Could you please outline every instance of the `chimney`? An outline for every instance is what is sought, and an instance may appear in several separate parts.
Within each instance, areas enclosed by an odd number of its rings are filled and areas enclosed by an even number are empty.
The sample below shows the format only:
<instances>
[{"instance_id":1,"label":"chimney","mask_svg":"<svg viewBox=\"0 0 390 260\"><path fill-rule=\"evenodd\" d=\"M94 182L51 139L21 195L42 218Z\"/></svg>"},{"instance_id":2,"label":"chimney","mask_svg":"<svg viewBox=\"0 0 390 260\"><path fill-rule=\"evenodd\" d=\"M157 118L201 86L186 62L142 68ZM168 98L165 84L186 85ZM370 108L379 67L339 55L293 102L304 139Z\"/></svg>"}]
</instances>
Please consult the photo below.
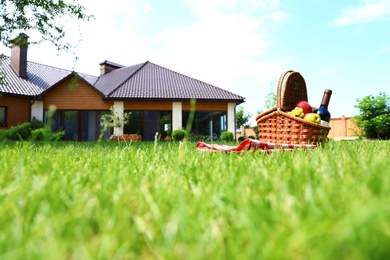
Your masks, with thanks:
<instances>
[{"instance_id":1,"label":"chimney","mask_svg":"<svg viewBox=\"0 0 390 260\"><path fill-rule=\"evenodd\" d=\"M121 65L105 60L99 64L100 66L100 75L103 75L108 73L116 69L118 69L123 67L125 66Z\"/></svg>"},{"instance_id":2,"label":"chimney","mask_svg":"<svg viewBox=\"0 0 390 260\"><path fill-rule=\"evenodd\" d=\"M19 77L26 78L27 76L27 55L28 43L28 37L25 33L20 33L18 37L11 41L11 65L14 70Z\"/></svg>"}]
</instances>

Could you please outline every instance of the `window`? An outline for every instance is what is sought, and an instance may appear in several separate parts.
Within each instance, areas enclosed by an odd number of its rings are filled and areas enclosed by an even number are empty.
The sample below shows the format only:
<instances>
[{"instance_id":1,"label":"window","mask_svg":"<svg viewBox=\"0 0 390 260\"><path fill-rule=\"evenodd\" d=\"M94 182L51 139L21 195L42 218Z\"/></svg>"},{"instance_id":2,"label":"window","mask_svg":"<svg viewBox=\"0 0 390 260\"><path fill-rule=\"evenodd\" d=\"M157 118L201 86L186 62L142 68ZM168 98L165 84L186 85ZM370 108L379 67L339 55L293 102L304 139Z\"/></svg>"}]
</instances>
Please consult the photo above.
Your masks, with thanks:
<instances>
[{"instance_id":1,"label":"window","mask_svg":"<svg viewBox=\"0 0 390 260\"><path fill-rule=\"evenodd\" d=\"M7 107L1 106L0 107L0 127L6 127L7 125L7 116L6 118Z\"/></svg>"},{"instance_id":2,"label":"window","mask_svg":"<svg viewBox=\"0 0 390 260\"><path fill-rule=\"evenodd\" d=\"M110 127L103 132L104 128L100 125L100 121L103 114L109 113L109 111L91 110L58 110L49 118L48 110L45 110L45 122L52 126L52 131L65 131L64 140L70 140L93 141L97 140L101 137L104 139L108 139L111 135L112 130Z\"/></svg>"},{"instance_id":3,"label":"window","mask_svg":"<svg viewBox=\"0 0 390 260\"><path fill-rule=\"evenodd\" d=\"M190 134L195 135L199 135L209 137L217 136L218 138L221 134L221 133L227 129L227 112L208 111L210 112L204 111L206 112L195 112L193 122L190 122L191 126ZM185 130L187 126L187 121L189 120L189 116L190 112L183 112L182 117L183 115L183 124L182 126Z\"/></svg>"},{"instance_id":4,"label":"window","mask_svg":"<svg viewBox=\"0 0 390 260\"><path fill-rule=\"evenodd\" d=\"M159 138L163 139L171 134L172 115L172 111L125 111L126 113L130 113L129 121L124 127L124 134L138 134L142 136L142 140L147 141L154 141L157 133Z\"/></svg>"}]
</instances>

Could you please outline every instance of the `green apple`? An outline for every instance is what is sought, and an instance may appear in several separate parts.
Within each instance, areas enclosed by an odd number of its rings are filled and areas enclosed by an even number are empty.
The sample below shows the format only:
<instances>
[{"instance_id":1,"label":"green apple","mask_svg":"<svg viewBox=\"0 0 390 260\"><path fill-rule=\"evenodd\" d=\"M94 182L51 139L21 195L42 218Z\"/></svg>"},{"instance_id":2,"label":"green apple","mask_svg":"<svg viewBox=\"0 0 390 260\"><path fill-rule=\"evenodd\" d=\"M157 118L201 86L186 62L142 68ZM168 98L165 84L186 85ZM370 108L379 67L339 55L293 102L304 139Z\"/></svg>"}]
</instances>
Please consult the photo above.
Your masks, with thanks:
<instances>
[{"instance_id":1,"label":"green apple","mask_svg":"<svg viewBox=\"0 0 390 260\"><path fill-rule=\"evenodd\" d=\"M321 118L319 114L315 113L309 113L305 114L305 115L303 119L308 121L311 122L320 124L321 120Z\"/></svg>"}]
</instances>

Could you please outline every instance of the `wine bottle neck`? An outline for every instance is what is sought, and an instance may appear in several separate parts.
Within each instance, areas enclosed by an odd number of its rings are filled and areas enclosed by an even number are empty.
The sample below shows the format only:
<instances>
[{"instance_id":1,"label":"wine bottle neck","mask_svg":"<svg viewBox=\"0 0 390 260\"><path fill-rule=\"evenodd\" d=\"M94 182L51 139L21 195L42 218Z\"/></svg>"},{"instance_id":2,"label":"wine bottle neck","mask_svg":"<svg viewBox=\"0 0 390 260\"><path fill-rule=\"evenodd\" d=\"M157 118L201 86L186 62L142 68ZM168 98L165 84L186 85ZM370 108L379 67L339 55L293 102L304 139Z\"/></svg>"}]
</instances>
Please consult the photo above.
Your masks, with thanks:
<instances>
[{"instance_id":1,"label":"wine bottle neck","mask_svg":"<svg viewBox=\"0 0 390 260\"><path fill-rule=\"evenodd\" d=\"M327 108L329 104L330 99L332 92L331 90L327 89L324 92L324 94L321 102L321 106L323 106Z\"/></svg>"}]
</instances>

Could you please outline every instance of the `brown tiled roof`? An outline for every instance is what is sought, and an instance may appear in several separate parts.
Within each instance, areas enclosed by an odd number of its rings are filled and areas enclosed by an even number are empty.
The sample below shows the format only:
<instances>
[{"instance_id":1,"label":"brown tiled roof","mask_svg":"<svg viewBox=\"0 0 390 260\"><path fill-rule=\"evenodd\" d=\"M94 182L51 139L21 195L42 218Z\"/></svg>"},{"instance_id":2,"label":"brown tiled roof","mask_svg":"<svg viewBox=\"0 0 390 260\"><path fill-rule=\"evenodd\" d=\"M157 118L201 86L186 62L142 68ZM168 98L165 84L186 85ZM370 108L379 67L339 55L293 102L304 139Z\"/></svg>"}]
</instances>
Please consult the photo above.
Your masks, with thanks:
<instances>
[{"instance_id":1,"label":"brown tiled roof","mask_svg":"<svg viewBox=\"0 0 390 260\"><path fill-rule=\"evenodd\" d=\"M97 89L101 92L106 96L107 96L119 86L129 79L133 74L139 70L139 68L144 64L139 64L133 66L120 68L112 71L99 77L97 81L94 85L96 89Z\"/></svg>"},{"instance_id":2,"label":"brown tiled roof","mask_svg":"<svg viewBox=\"0 0 390 260\"><path fill-rule=\"evenodd\" d=\"M119 68L99 77L78 73L79 76L98 91L106 98L111 99L162 99L187 100L191 99L208 100L217 100L230 101L238 103L243 103L245 98L204 82L184 75L147 61L147 62L128 67ZM20 95L33 97L38 96L74 72L32 62L27 63L27 78L25 79L18 77L11 67L9 57L1 62L1 70L5 72L5 78L6 84L0 86L0 93Z\"/></svg>"},{"instance_id":3,"label":"brown tiled roof","mask_svg":"<svg viewBox=\"0 0 390 260\"><path fill-rule=\"evenodd\" d=\"M22 78L17 75L14 71L10 64L10 58L7 57L0 62L0 67L2 72L4 72L4 78L5 84L0 85L0 93L17 95L33 97L38 96L47 90L66 77L73 73L72 71L58 68L37 63L33 62L27 62L27 78ZM91 76L86 74L78 73L79 76L92 86L97 81L98 77Z\"/></svg>"},{"instance_id":4,"label":"brown tiled roof","mask_svg":"<svg viewBox=\"0 0 390 260\"><path fill-rule=\"evenodd\" d=\"M174 99L178 100L182 99L186 100L190 99L207 100L229 100L242 102L244 98L230 92L196 79L184 75L147 61L144 63L136 66L136 71L126 80L109 94L108 97L122 99L130 98L143 99ZM110 77L112 72L106 75Z\"/></svg>"}]
</instances>

